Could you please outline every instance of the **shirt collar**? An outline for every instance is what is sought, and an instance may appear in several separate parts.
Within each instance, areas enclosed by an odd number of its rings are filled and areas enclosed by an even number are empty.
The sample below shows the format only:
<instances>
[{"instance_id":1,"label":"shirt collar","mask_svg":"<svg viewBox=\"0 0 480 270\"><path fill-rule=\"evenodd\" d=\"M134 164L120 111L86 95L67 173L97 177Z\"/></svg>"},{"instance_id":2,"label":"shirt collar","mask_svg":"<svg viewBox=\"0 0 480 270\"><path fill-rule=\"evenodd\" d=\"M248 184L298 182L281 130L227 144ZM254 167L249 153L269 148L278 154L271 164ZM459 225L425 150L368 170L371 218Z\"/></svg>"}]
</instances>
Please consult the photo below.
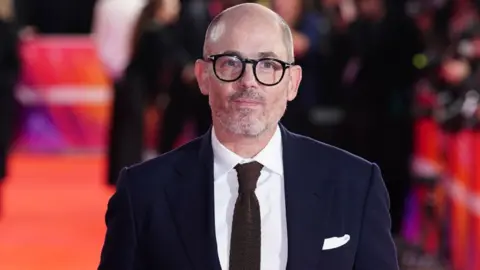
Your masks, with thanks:
<instances>
[{"instance_id":1,"label":"shirt collar","mask_svg":"<svg viewBox=\"0 0 480 270\"><path fill-rule=\"evenodd\" d=\"M282 140L280 128L277 126L276 131L271 139L264 149L261 150L256 156L251 159L244 159L228 149L222 144L220 142L216 136L214 128L212 128L211 136L213 155L214 153L214 178L216 179L231 171L238 163L245 163L253 161L256 161L262 164L266 168L282 176L283 176Z\"/></svg>"}]
</instances>

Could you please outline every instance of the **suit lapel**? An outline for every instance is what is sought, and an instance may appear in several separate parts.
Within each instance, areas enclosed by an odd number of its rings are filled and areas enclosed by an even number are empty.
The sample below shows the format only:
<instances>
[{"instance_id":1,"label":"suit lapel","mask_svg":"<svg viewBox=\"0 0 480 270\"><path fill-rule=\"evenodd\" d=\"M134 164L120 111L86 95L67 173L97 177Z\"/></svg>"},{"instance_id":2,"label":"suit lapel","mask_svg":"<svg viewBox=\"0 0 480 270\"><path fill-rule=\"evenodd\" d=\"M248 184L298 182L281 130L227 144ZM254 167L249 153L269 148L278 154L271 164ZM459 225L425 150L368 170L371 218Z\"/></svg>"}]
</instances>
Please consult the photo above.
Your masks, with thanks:
<instances>
[{"instance_id":1,"label":"suit lapel","mask_svg":"<svg viewBox=\"0 0 480 270\"><path fill-rule=\"evenodd\" d=\"M311 150L310 143L300 139L297 135L291 133L282 127L283 153L286 206L287 232L288 234L288 261L287 270L306 269L317 269L319 263L328 220L332 206L335 191L334 185L330 180L328 169L322 166L323 160L313 159L319 155L308 155Z\"/></svg>"},{"instance_id":2,"label":"suit lapel","mask_svg":"<svg viewBox=\"0 0 480 270\"><path fill-rule=\"evenodd\" d=\"M212 269L221 270L217 252L214 220L213 154L211 144L211 133L208 132L200 138L200 150L196 149L192 150L192 154L187 155L174 164L178 177L166 190L170 208L180 237L193 269Z\"/></svg>"}]
</instances>

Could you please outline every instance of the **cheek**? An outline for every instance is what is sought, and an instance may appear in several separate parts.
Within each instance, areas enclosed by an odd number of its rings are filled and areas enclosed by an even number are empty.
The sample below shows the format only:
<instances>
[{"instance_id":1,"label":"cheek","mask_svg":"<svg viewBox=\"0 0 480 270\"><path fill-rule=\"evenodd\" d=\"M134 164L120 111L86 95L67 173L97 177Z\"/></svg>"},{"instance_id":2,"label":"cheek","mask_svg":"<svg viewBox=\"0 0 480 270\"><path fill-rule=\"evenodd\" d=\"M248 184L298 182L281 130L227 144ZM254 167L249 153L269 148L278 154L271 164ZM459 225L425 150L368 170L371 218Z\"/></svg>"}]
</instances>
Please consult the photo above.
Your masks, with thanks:
<instances>
[{"instance_id":1,"label":"cheek","mask_svg":"<svg viewBox=\"0 0 480 270\"><path fill-rule=\"evenodd\" d=\"M269 103L268 102L269 106L268 111L271 111L276 113L279 111L285 110L284 109L286 105L288 96L288 92L285 90L280 90L279 88L278 93L277 93L273 96L271 96Z\"/></svg>"},{"instance_id":2,"label":"cheek","mask_svg":"<svg viewBox=\"0 0 480 270\"><path fill-rule=\"evenodd\" d=\"M220 83L214 83L216 84L212 84L212 91L210 92L209 99L210 106L219 107L225 107L228 100L228 91L227 86Z\"/></svg>"}]
</instances>

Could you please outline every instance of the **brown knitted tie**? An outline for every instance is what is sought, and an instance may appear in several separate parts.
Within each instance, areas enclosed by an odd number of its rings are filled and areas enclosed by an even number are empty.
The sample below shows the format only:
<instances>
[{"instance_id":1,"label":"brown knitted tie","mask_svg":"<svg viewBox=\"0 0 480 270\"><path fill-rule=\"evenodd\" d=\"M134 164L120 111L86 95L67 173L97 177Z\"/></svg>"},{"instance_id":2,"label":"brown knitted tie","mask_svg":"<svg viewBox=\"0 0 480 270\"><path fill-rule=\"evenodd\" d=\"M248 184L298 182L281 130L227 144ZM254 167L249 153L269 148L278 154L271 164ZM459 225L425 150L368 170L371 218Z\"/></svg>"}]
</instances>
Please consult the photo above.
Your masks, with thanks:
<instances>
[{"instance_id":1,"label":"brown knitted tie","mask_svg":"<svg viewBox=\"0 0 480 270\"><path fill-rule=\"evenodd\" d=\"M261 225L259 203L254 191L256 187L259 176L263 165L257 162L242 164L238 164L235 168L237 172L239 185L239 193L235 205L233 217L231 239L229 270L260 270L261 240Z\"/></svg>"}]
</instances>

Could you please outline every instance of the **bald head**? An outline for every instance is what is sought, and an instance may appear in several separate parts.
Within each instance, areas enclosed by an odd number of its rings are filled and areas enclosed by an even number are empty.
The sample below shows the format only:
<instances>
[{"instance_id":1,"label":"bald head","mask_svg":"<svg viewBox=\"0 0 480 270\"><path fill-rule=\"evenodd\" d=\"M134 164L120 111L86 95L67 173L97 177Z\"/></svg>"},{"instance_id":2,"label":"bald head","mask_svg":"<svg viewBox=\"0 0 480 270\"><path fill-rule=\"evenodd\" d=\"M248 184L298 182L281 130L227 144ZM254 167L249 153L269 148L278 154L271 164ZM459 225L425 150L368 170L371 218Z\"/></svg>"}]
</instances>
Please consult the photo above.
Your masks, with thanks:
<instances>
[{"instance_id":1,"label":"bald head","mask_svg":"<svg viewBox=\"0 0 480 270\"><path fill-rule=\"evenodd\" d=\"M243 29L243 34L248 34L252 27L266 27L271 26L281 37L285 47L287 55L287 62L294 62L293 44L293 40L291 31L287 23L276 13L270 9L262 5L253 3L245 3L228 8L215 17L210 24L206 33L203 52L204 56L212 54L213 46L226 34L232 33L232 30L238 30L241 35ZM247 22L249 26L245 26Z\"/></svg>"}]
</instances>

